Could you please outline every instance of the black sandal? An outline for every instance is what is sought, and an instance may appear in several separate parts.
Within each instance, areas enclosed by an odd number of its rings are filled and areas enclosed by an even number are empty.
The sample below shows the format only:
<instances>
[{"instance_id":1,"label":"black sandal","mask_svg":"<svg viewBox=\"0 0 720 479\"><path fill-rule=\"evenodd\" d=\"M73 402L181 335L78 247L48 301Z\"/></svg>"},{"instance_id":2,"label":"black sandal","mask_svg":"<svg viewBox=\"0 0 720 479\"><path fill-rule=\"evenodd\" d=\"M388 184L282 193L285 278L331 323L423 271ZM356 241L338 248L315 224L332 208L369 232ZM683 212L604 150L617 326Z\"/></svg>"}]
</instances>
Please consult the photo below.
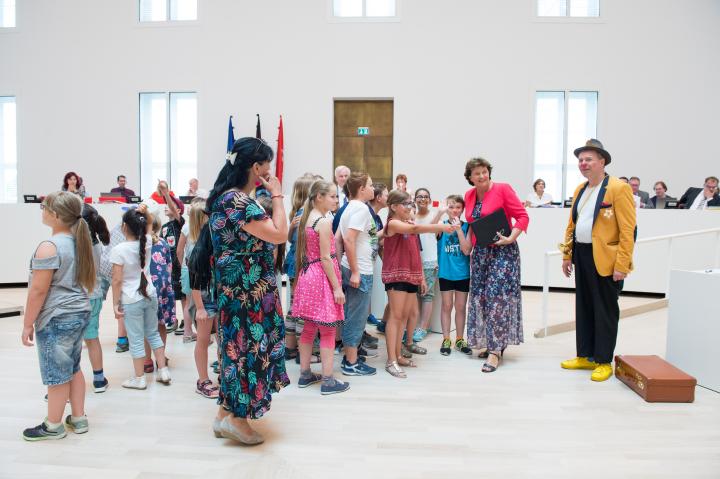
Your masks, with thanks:
<instances>
[{"instance_id":1,"label":"black sandal","mask_svg":"<svg viewBox=\"0 0 720 479\"><path fill-rule=\"evenodd\" d=\"M496 353L492 352L490 352L488 356L489 357L490 355L495 356L498 360L498 366L493 366L487 362L484 363L482 367L482 372L486 373L490 373L496 371L498 367L500 362L501 356Z\"/></svg>"}]
</instances>

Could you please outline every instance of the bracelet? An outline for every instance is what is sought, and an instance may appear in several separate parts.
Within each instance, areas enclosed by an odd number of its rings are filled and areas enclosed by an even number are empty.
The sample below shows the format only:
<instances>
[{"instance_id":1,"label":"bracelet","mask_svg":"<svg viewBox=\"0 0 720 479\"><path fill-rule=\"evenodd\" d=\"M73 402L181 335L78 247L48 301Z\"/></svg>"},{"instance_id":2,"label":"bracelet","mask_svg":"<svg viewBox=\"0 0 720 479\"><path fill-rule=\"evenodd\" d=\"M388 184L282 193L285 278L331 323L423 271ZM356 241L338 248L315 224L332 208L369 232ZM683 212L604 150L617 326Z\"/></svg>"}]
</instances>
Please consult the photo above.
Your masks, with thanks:
<instances>
[{"instance_id":1,"label":"bracelet","mask_svg":"<svg viewBox=\"0 0 720 479\"><path fill-rule=\"evenodd\" d=\"M271 196L271 199L280 198L284 198L284 195L280 194L276 195Z\"/></svg>"}]
</instances>

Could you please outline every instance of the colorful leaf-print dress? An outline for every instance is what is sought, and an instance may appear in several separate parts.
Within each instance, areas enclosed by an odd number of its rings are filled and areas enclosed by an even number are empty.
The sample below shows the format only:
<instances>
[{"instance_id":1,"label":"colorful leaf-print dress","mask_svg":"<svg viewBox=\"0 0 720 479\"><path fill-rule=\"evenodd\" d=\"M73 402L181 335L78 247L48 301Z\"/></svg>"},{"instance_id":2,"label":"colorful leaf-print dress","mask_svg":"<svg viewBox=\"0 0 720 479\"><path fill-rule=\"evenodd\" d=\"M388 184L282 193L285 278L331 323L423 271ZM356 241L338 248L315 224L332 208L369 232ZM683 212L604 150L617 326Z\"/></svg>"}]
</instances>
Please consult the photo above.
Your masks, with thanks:
<instances>
[{"instance_id":1,"label":"colorful leaf-print dress","mask_svg":"<svg viewBox=\"0 0 720 479\"><path fill-rule=\"evenodd\" d=\"M270 409L271 393L277 392L290 382L286 372L284 358L284 327L283 314L278 293L273 258L274 245L256 238L241 228L247 223L269 219L268 215L256 201L244 193L230 190L218 197L211 208L210 227L215 262L215 280L217 291L217 304L219 311L219 331L220 391L218 401L236 417L257 419Z\"/></svg>"}]
</instances>

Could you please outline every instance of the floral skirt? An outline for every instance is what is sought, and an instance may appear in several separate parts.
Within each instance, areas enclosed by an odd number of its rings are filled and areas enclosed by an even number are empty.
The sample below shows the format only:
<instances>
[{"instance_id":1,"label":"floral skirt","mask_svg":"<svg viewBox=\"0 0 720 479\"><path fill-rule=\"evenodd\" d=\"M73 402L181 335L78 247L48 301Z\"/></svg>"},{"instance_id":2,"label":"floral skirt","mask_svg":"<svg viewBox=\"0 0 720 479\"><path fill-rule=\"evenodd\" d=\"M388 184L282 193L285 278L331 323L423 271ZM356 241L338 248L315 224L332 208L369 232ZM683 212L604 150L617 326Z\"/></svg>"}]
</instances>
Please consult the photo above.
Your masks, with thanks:
<instances>
[{"instance_id":1,"label":"floral skirt","mask_svg":"<svg viewBox=\"0 0 720 479\"><path fill-rule=\"evenodd\" d=\"M492 351L499 351L510 345L516 345L523 342L522 310L520 276L520 257L517 242L507 246L475 248L472 253L468 319L467 324L467 339L471 348L487 348Z\"/></svg>"}]
</instances>

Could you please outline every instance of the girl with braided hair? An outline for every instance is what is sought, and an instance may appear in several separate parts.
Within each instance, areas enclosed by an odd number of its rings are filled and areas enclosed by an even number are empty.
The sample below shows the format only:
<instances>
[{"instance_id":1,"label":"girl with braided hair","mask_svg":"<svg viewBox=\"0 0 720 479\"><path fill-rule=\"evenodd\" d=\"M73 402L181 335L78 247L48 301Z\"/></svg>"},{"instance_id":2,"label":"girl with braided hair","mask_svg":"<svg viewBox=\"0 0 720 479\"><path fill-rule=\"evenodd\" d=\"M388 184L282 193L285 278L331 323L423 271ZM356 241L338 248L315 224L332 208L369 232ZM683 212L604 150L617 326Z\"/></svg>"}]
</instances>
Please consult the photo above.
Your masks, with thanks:
<instances>
[{"instance_id":1,"label":"girl with braided hair","mask_svg":"<svg viewBox=\"0 0 720 479\"><path fill-rule=\"evenodd\" d=\"M154 286L149 280L152 239L147 233L151 219L144 205L136 209L129 210L123 215L122 230L127 240L114 247L109 258L113 266L112 278L113 308L116 318L124 321L128 336L131 356L133 360L134 375L122 383L123 387L133 389L146 389L147 385L143 366L145 357L144 340L148 342L158 365L158 381L169 386L171 380L165 358L163 342L158 331L157 311L158 305L157 294Z\"/></svg>"}]
</instances>

